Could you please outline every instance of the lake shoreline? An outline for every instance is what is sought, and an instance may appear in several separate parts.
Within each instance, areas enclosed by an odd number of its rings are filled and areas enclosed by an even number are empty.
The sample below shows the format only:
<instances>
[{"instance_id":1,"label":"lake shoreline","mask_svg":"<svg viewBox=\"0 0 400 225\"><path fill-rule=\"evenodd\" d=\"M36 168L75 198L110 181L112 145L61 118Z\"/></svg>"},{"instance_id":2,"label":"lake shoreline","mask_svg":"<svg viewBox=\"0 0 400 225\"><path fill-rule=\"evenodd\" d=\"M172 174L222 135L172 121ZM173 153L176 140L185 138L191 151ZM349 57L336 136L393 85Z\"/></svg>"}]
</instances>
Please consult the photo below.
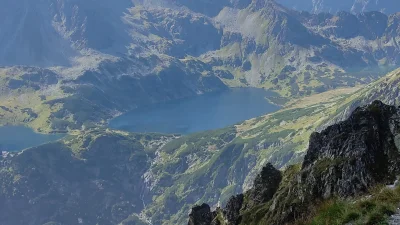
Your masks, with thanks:
<instances>
[{"instance_id":1,"label":"lake shoreline","mask_svg":"<svg viewBox=\"0 0 400 225\"><path fill-rule=\"evenodd\" d=\"M37 132L33 129L29 127L20 125L7 125L5 126L0 126L0 152L20 152L26 149L61 140L63 138L68 135L67 133L47 134L42 134Z\"/></svg>"},{"instance_id":2,"label":"lake shoreline","mask_svg":"<svg viewBox=\"0 0 400 225\"><path fill-rule=\"evenodd\" d=\"M108 121L108 128L131 132L142 133L165 133L167 134L178 133L183 135L205 131L218 129L229 126L232 126L243 121L277 111L282 107L282 106L271 103L268 98L277 96L276 93L260 88L232 88L225 91L207 93L193 97L170 101L162 103L154 104L132 110ZM197 122L191 120L201 120L204 124L196 124Z\"/></svg>"}]
</instances>

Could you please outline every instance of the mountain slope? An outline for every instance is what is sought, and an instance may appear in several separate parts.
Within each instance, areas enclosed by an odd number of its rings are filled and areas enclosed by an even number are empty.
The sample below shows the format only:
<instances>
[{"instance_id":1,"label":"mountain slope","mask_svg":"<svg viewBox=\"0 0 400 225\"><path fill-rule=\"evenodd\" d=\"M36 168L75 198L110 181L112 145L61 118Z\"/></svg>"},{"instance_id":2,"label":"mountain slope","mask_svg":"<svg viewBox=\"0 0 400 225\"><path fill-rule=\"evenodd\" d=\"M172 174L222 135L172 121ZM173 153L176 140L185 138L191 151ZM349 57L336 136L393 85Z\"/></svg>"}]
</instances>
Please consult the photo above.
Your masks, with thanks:
<instances>
[{"instance_id":1,"label":"mountain slope","mask_svg":"<svg viewBox=\"0 0 400 225\"><path fill-rule=\"evenodd\" d=\"M163 144L147 153L150 162L141 168L137 175L143 177L135 183L146 190L145 207L138 207L136 211L131 210L123 215L139 214L142 221L151 220L153 224L181 224L187 222L187 215L193 204L207 202L214 206L225 205L231 196L248 190L257 174L268 161L278 168L283 168L288 165L301 162L308 146L308 137L319 127L323 125L340 112L345 109L350 100L369 90L373 91L374 86L368 86L364 88L355 88L348 90L339 90L320 94L303 99L298 104L289 103L287 107L275 113L250 120L229 128L186 136L175 140L166 139ZM50 145L50 150L46 151L41 149L49 149L45 146L29 150L25 154L43 151L42 161L32 161L37 167L43 164L48 165L53 157L47 157L50 153L59 155L63 152L87 152L103 149L110 158L113 153L108 147L99 148L103 145L89 145L96 137L122 135L117 133L101 131L83 133L59 145ZM16 163L11 157L3 160L9 166L3 167L2 184L7 186L14 185L11 181L15 174L23 175L27 172L16 167L12 177L8 176L9 172L8 168ZM157 140L158 136L149 136L125 134L121 137L132 137L134 144L140 140L141 145ZM381 85L382 93L391 93L392 86ZM57 176L62 172L56 171L47 177ZM97 155L84 156L97 161ZM100 209L108 216L110 208ZM36 186L33 181L28 180L26 185ZM137 191L128 194L134 196L141 196ZM120 182L103 178L109 183ZM108 142L113 145L118 142L112 139ZM387 80L396 81L395 76ZM26 208L27 212L33 212L31 208ZM48 218L49 214L43 214L43 218ZM121 172L120 176L126 176L125 172ZM116 190L110 190L114 193L121 193ZM86 142L84 136L90 137ZM128 145L122 149L130 149ZM67 163L67 167L75 165ZM22 193L29 190L21 189ZM50 79L44 76L40 79ZM83 182L81 188L86 188ZM83 169L88 166L83 164ZM34 193L31 197L36 198Z\"/></svg>"},{"instance_id":2,"label":"mountain slope","mask_svg":"<svg viewBox=\"0 0 400 225\"><path fill-rule=\"evenodd\" d=\"M214 146L212 139L206 138L199 142L194 139L176 140L166 146L171 146L163 158L183 158L190 159L189 169L183 174L184 180L190 180L190 182L178 182L178 186L167 188L161 199L171 195L179 190L178 199L185 199L186 206L182 201L175 201L183 207L167 224L176 224L185 223L183 218L189 209L187 203L192 202L199 204L207 202L213 207L220 205L225 205L229 197L229 193L241 193L240 190L246 191L251 187L252 181L266 162L270 162L279 169L288 165L301 162L308 147L309 136L315 131L347 119L352 111L365 104L369 104L378 99L394 103L397 98L398 69L375 83L362 88L338 92L333 91L312 96L288 103L287 107L275 113L251 120L245 122L236 126L236 137L226 144ZM162 202L155 202L149 205L152 210L145 210L148 216L157 215L162 206ZM173 162L177 164L185 163L184 159ZM233 130L228 130L219 135L227 135ZM201 140L204 134L199 134L197 140ZM388 85L386 81L390 80L393 85ZM220 177L228 177L222 181ZM211 185L204 186L205 182ZM175 151L180 152L177 156Z\"/></svg>"},{"instance_id":3,"label":"mountain slope","mask_svg":"<svg viewBox=\"0 0 400 225\"><path fill-rule=\"evenodd\" d=\"M336 123L346 119L350 114L356 108L362 105L369 104L376 100L380 100L386 104L399 105L399 88L398 84L400 79L400 70L398 69L391 72L384 77L372 83L361 89L352 95L345 99L337 106L336 111L332 117L322 128L328 125Z\"/></svg>"},{"instance_id":4,"label":"mountain slope","mask_svg":"<svg viewBox=\"0 0 400 225\"><path fill-rule=\"evenodd\" d=\"M80 70L60 68L54 69L44 69L33 67L9 67L0 69L1 91L0 105L4 107L1 111L3 116L0 120L0 124L21 124L28 125L40 132L65 132L95 125L105 125L107 120L117 115L140 106L188 97L208 92L225 90L227 88L210 70L208 66L197 60L178 60L168 57L146 57L148 58L120 59L113 58L94 63L96 68ZM51 81L41 82L44 76L51 76ZM33 112L27 114L26 111Z\"/></svg>"},{"instance_id":5,"label":"mountain slope","mask_svg":"<svg viewBox=\"0 0 400 225\"><path fill-rule=\"evenodd\" d=\"M246 85L260 86L275 90L283 95L289 96L309 94L343 86L352 86L370 81L374 79L367 70L382 69L398 64L397 31L397 15L388 16L378 12L355 15L343 12L336 14L324 14L316 15L289 10L272 1L253 1L247 8L241 10L226 8L214 19L223 27L224 32L221 49L204 55L204 60L218 68L225 68L237 77L233 80L225 80L228 84L241 86Z\"/></svg>"},{"instance_id":6,"label":"mountain slope","mask_svg":"<svg viewBox=\"0 0 400 225\"><path fill-rule=\"evenodd\" d=\"M147 198L142 176L155 156L154 151L175 137L171 136L149 135L133 135L121 132L100 130L96 130L68 137L64 141L45 145L18 153L11 153L1 158L0 181L2 185L0 192L1 205L0 218L0 224L95 224L99 223L106 224L132 224L139 220L137 216L143 208Z\"/></svg>"},{"instance_id":7,"label":"mountain slope","mask_svg":"<svg viewBox=\"0 0 400 225\"><path fill-rule=\"evenodd\" d=\"M189 225L205 224L290 224L304 220L310 217L310 213L315 209L315 205L328 199L355 197L367 194L372 188L382 184L390 184L395 182L397 176L400 172L400 155L398 150L399 126L399 109L393 106L386 105L376 100L370 105L356 109L348 119L338 124L329 127L320 133L313 133L310 138L310 144L300 170L293 174L293 168L289 168L284 174L283 181L280 172L268 164L256 179L253 188L244 195L231 198L226 208L210 214L211 220L205 221L205 217L195 217L199 213L207 215L206 209L193 208L189 221ZM347 222L360 221L364 218L354 218ZM381 220L385 218L383 214Z\"/></svg>"},{"instance_id":8,"label":"mountain slope","mask_svg":"<svg viewBox=\"0 0 400 225\"><path fill-rule=\"evenodd\" d=\"M74 198L75 194L70 188L74 179L64 180L78 171L84 175L116 187L122 182L118 177L127 177L129 171L110 168L117 180L92 172L81 172L88 170L103 170L84 161L100 161L103 156L111 159L118 156L113 149L117 148L124 152L124 159L117 163L111 162L104 165L130 167L135 165L137 161L127 161L130 157L126 156L130 152L147 155L149 161L138 169L131 171L137 179L134 184L144 189L135 188L127 193L125 189L113 188L107 189L108 194L119 196L122 192L129 198L122 197L121 201L140 197L143 190L146 194L143 197L145 207L135 204L137 208L126 208L125 215L133 215L126 221L137 219L139 213L143 221L151 220L153 224L184 224L191 205L199 201L225 204L231 195L247 190L251 185L252 180L265 163L269 161L278 167L299 161L307 144L303 136L308 136L315 128L314 118L326 116L324 108L330 106L335 99L331 99L318 106L311 106L307 109L296 108L286 109L274 114L248 121L233 127L186 136L175 140L171 137L163 138L158 135L139 135L103 130L80 132L60 143L42 146L2 159L2 165L1 184L5 187L17 186L26 201L42 196L48 189L30 194L23 194L32 189L42 189L42 185L27 177L30 167L43 168L39 175L45 180L58 180L68 187L63 194ZM49 221L51 217L56 222L62 223L64 216L74 212L75 208L63 208L64 214L57 215L43 212L32 220ZM115 224L122 217L110 218L112 206L104 208L95 207L97 213L87 212L94 215L99 212L105 215L104 220ZM85 182L80 182L73 190L86 190L97 193L97 189ZM66 201L57 194L53 199L52 208L59 208ZM1 195L9 202L20 195L12 196L7 187ZM36 214L35 205L23 204L28 215ZM20 213L14 208L7 208L6 213ZM95 218L80 215L83 221L91 221ZM61 164L67 169L60 171L53 167ZM20 176L25 178L14 184L13 179ZM82 201L92 202L90 196L82 197ZM39 198L40 204L46 204L47 198ZM13 221L17 224L26 224L22 221ZM337 95L339 99L343 99L343 93ZM57 182L52 187L59 189ZM61 160L54 164L54 158ZM19 161L26 158L31 160ZM76 204L81 204L78 199ZM109 204L114 205L114 200ZM160 145L150 146L159 143Z\"/></svg>"}]
</instances>

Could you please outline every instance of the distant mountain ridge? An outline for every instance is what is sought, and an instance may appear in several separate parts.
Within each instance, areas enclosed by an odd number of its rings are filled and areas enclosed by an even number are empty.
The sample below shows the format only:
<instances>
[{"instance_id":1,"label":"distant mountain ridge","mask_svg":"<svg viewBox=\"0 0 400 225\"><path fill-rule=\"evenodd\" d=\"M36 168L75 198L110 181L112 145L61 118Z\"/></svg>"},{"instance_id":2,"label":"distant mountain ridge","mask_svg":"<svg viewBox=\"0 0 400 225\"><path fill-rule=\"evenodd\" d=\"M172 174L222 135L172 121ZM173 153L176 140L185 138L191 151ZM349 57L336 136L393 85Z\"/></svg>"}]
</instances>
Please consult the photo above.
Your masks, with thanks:
<instances>
[{"instance_id":1,"label":"distant mountain ridge","mask_svg":"<svg viewBox=\"0 0 400 225\"><path fill-rule=\"evenodd\" d=\"M395 13L400 11L400 2L393 0L356 0L276 0L281 4L289 8L300 10L308 11L314 13L328 12L332 13L336 13L340 11L345 11L355 13L361 13L371 11L378 11L389 14Z\"/></svg>"},{"instance_id":2,"label":"distant mountain ridge","mask_svg":"<svg viewBox=\"0 0 400 225\"><path fill-rule=\"evenodd\" d=\"M111 4L109 1L95 1L89 0L79 1L75 0L69 1L64 0L60 1L49 0L37 1L19 0L13 1L7 0L2 2L3 6L1 11L0 38L1 42L0 47L0 65L12 65L47 66L68 65L70 58L83 54L79 51L89 48L106 53L113 53L122 52L126 45L128 45L129 37L123 24L120 18L127 9L134 6L130 0L123 0L117 1Z\"/></svg>"}]
</instances>

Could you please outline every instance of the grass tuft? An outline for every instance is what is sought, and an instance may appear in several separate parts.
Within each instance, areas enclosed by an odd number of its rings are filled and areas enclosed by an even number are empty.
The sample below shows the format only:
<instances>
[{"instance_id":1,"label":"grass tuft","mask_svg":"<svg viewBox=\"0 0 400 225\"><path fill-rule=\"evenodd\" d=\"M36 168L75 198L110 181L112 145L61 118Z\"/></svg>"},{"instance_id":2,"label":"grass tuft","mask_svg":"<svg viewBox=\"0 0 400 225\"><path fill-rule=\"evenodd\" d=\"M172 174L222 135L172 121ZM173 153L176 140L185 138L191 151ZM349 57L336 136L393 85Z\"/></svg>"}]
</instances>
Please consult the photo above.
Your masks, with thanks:
<instances>
[{"instance_id":1,"label":"grass tuft","mask_svg":"<svg viewBox=\"0 0 400 225\"><path fill-rule=\"evenodd\" d=\"M394 189L390 189L385 187L382 187L371 190L371 197L359 199L355 201L336 199L328 200L318 206L314 216L307 222L303 222L299 224L320 225L325 225L353 224L382 225L386 224L389 217L395 213L397 208L400 204L400 186Z\"/></svg>"}]
</instances>

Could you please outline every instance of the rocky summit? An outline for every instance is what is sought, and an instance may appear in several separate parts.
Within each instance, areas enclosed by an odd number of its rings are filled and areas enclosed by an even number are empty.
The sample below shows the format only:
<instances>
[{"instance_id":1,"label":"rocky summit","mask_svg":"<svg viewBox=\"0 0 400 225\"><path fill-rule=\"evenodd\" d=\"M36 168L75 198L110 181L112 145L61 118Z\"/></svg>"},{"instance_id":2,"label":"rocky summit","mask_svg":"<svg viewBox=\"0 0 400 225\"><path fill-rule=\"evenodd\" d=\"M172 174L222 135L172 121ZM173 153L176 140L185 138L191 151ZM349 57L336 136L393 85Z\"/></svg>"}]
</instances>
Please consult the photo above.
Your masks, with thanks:
<instances>
[{"instance_id":1,"label":"rocky summit","mask_svg":"<svg viewBox=\"0 0 400 225\"><path fill-rule=\"evenodd\" d=\"M206 225L210 224L213 225L223 224L222 221L218 221L223 218L227 224L239 224L242 222L241 211L255 207L271 200L276 191L277 191L282 178L281 172L273 167L271 164L267 164L256 178L254 182L254 187L244 194L233 196L229 199L225 208L217 208L217 210L213 212L210 211L210 207L206 204L194 207L189 217L189 225L195 225L199 224Z\"/></svg>"},{"instance_id":2,"label":"rocky summit","mask_svg":"<svg viewBox=\"0 0 400 225\"><path fill-rule=\"evenodd\" d=\"M270 165L265 167L255 180L254 187L245 193L231 198L225 208L210 212L209 207L205 205L193 208L189 221L189 225L207 224L285 224L309 220L317 205L327 200L353 198L370 194L372 188L382 185L393 184L400 173L400 156L398 143L400 135L400 110L393 106L386 105L378 100L369 105L357 108L347 120L329 127L319 133L311 134L308 150L301 166L289 166L282 174ZM211 218L211 222L200 220L199 213L206 213Z\"/></svg>"}]
</instances>

